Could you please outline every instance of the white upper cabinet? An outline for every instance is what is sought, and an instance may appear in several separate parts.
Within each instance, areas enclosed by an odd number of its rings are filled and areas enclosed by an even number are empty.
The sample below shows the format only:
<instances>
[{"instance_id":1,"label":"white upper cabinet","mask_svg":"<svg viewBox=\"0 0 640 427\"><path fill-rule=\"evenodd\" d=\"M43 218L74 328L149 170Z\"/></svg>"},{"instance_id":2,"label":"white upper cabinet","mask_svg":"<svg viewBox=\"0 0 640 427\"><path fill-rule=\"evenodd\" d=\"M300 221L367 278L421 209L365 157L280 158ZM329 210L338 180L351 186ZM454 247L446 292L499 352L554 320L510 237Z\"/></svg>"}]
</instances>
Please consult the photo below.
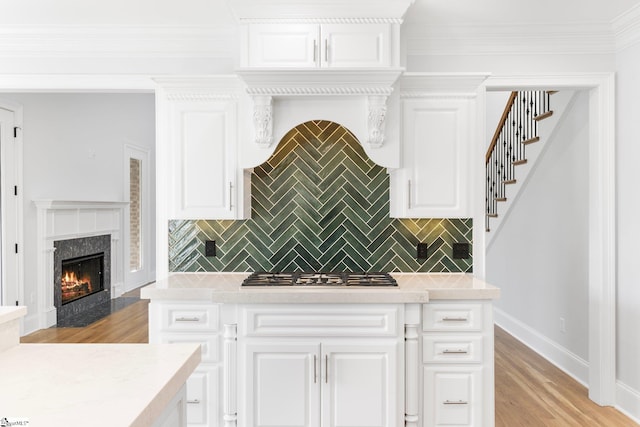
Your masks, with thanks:
<instances>
[{"instance_id":1,"label":"white upper cabinet","mask_svg":"<svg viewBox=\"0 0 640 427\"><path fill-rule=\"evenodd\" d=\"M384 68L394 66L392 47L393 39L393 23L329 23L325 24L309 23L251 23L243 26L242 57L241 66L251 68Z\"/></svg>"},{"instance_id":2,"label":"white upper cabinet","mask_svg":"<svg viewBox=\"0 0 640 427\"><path fill-rule=\"evenodd\" d=\"M162 198L166 198L168 219L241 219L250 207L244 205L245 172L237 167L239 95L232 90L237 78L208 79L206 86L192 86L203 82L191 81L180 81L178 87L163 88L158 91L158 138L157 149L158 187Z\"/></svg>"},{"instance_id":3,"label":"white upper cabinet","mask_svg":"<svg viewBox=\"0 0 640 427\"><path fill-rule=\"evenodd\" d=\"M398 216L412 218L427 217L431 218L470 217L472 213L469 208L469 194L470 126L469 101L465 99L433 99L426 98L405 100L402 104L402 126L404 178L404 194L400 193L402 199L398 207Z\"/></svg>"},{"instance_id":4,"label":"white upper cabinet","mask_svg":"<svg viewBox=\"0 0 640 427\"><path fill-rule=\"evenodd\" d=\"M417 74L406 74L401 78L400 89L402 164L400 168L390 171L390 212L392 217L401 218L472 218L477 189L483 166L479 160L481 151L477 125L477 94L486 74Z\"/></svg>"}]
</instances>

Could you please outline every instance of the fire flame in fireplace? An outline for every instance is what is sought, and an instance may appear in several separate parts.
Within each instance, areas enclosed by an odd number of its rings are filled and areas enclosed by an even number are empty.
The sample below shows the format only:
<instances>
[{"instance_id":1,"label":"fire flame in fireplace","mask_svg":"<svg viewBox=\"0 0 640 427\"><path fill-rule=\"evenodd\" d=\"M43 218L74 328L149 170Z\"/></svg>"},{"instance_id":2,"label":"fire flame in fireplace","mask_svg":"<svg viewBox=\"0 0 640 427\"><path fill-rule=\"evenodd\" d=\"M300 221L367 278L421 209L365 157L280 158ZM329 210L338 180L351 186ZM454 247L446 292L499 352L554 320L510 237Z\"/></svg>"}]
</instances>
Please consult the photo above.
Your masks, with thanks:
<instances>
[{"instance_id":1,"label":"fire flame in fireplace","mask_svg":"<svg viewBox=\"0 0 640 427\"><path fill-rule=\"evenodd\" d=\"M63 300L73 298L93 292L90 277L84 277L80 278L72 271L67 271L62 275L61 286Z\"/></svg>"}]
</instances>

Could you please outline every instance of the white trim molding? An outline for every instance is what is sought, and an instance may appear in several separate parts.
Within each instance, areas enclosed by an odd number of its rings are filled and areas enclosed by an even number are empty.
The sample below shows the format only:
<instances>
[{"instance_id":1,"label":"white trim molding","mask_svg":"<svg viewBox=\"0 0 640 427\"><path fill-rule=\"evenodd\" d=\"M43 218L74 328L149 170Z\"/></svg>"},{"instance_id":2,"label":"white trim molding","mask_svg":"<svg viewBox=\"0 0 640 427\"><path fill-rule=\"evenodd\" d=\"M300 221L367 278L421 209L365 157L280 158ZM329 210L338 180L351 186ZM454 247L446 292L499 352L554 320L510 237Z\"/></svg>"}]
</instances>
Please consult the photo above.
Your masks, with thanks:
<instances>
[{"instance_id":1,"label":"white trim molding","mask_svg":"<svg viewBox=\"0 0 640 427\"><path fill-rule=\"evenodd\" d=\"M582 73L578 74L519 75L491 76L486 83L487 90L515 90L541 88L548 90L555 89L589 90L590 101L589 150L590 163L589 168L589 257L590 261L589 282L589 397L600 405L614 405L616 400L616 302L615 298L616 280L616 254L615 139L615 73ZM484 218L473 218L481 224Z\"/></svg>"},{"instance_id":2,"label":"white trim molding","mask_svg":"<svg viewBox=\"0 0 640 427\"><path fill-rule=\"evenodd\" d=\"M123 281L124 252L120 241L123 234L123 215L127 202L38 200L34 202L37 209L37 293L38 297L37 312L30 317L28 328L25 318L25 328L27 333L36 330L50 327L56 324L57 314L54 303L53 272L54 241L110 234L111 238L111 295L113 299L122 293Z\"/></svg>"},{"instance_id":3,"label":"white trim molding","mask_svg":"<svg viewBox=\"0 0 640 427\"><path fill-rule=\"evenodd\" d=\"M490 25L467 24L447 25L425 25L405 23L402 29L403 38L406 45L407 56L440 55L485 55L496 54L505 55L512 54L519 55L523 52L530 54L600 54L613 53L615 49L615 39L610 24L604 23L564 23L560 24L494 23Z\"/></svg>"},{"instance_id":4,"label":"white trim molding","mask_svg":"<svg viewBox=\"0 0 640 427\"><path fill-rule=\"evenodd\" d=\"M615 18L612 22L613 31L615 36L616 48L619 51L627 48L640 42L640 3L626 12Z\"/></svg>"}]
</instances>

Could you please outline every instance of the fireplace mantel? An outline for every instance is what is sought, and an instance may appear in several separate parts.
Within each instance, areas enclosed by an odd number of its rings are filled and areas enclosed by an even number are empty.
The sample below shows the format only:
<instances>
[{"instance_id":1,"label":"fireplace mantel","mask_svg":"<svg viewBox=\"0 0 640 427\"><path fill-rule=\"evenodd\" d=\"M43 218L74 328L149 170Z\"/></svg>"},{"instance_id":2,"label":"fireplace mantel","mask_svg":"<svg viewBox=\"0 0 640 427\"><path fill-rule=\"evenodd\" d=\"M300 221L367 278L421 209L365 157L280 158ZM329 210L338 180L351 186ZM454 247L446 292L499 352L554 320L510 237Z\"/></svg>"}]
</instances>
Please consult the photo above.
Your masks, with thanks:
<instances>
[{"instance_id":1,"label":"fireplace mantel","mask_svg":"<svg viewBox=\"0 0 640 427\"><path fill-rule=\"evenodd\" d=\"M120 241L124 230L124 212L129 202L117 201L89 201L53 200L46 200L33 200L37 210L37 249L38 269L37 280L38 308L37 317L25 321L36 322L25 329L35 330L52 326L56 323L56 309L54 303L53 285L54 281L53 262L55 248L54 241L102 235L111 235L111 285L110 290L112 299L122 294L124 275L123 269L124 261L124 251Z\"/></svg>"}]
</instances>

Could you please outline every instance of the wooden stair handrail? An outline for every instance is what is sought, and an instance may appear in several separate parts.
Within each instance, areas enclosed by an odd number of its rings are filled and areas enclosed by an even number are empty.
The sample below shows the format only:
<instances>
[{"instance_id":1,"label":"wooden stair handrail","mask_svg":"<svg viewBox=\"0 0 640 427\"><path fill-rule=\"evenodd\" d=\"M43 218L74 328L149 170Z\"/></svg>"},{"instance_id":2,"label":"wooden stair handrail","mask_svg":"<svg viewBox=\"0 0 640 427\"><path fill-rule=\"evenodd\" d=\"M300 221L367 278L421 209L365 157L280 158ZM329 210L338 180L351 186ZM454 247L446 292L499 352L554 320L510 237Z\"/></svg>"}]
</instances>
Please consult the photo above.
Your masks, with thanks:
<instances>
[{"instance_id":1,"label":"wooden stair handrail","mask_svg":"<svg viewBox=\"0 0 640 427\"><path fill-rule=\"evenodd\" d=\"M488 164L492 153L495 148L498 139L501 132L503 128L509 113L515 101L518 91L512 91L502 115L498 124L490 145L487 151L485 164Z\"/></svg>"}]
</instances>

